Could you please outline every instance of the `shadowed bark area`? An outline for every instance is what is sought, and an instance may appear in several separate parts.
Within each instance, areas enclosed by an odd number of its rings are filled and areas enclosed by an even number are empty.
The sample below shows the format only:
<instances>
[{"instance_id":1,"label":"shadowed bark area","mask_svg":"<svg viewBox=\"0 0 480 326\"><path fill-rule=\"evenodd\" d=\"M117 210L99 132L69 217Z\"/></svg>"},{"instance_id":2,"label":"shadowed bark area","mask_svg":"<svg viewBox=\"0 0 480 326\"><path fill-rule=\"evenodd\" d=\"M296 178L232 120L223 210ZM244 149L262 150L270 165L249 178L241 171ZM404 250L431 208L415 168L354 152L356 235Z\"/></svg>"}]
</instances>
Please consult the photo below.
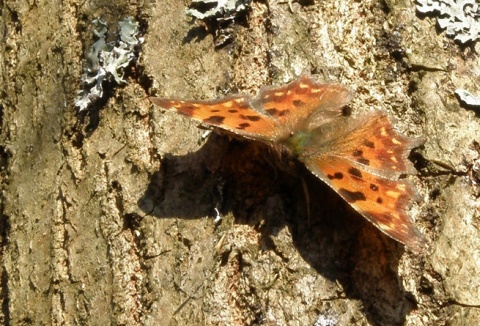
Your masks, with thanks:
<instances>
[{"instance_id":1,"label":"shadowed bark area","mask_svg":"<svg viewBox=\"0 0 480 326\"><path fill-rule=\"evenodd\" d=\"M458 87L480 95L478 44L461 47L436 30L434 19L418 16L411 1L321 1L292 3L254 0L250 14L229 28L233 41L219 49L215 47L215 30L185 15L185 2L168 0L161 2L62 2L34 3L7 1L2 3L0 75L1 253L1 321L5 324L238 325L456 325L474 325L480 323L479 198L480 131L478 111L461 105L453 93ZM265 85L282 85L306 71L323 81L341 83L356 93L349 107L354 112L380 108L395 120L396 130L409 137L424 137L428 141L410 157L421 172L411 178L423 201L410 209L417 225L427 239L428 247L422 255L414 255L373 227L301 164L280 155L267 146L212 133L208 138L195 122L149 104L148 96L204 100L240 93L255 94ZM73 103L80 84L83 57L93 42L91 20L102 16L112 29L128 15L136 18L145 37L136 69L127 68L127 86L106 85L106 97L86 113L78 115Z\"/></svg>"}]
</instances>

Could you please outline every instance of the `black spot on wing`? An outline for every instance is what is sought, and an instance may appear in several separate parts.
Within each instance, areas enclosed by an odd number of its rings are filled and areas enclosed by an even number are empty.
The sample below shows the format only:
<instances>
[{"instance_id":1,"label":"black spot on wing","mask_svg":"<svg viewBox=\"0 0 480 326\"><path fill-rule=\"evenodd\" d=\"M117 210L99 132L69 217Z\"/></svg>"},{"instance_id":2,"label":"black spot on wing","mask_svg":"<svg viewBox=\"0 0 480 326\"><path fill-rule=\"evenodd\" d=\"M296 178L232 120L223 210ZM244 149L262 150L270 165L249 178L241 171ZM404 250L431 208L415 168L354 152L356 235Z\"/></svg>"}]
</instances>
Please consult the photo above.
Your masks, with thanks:
<instances>
[{"instance_id":1,"label":"black spot on wing","mask_svg":"<svg viewBox=\"0 0 480 326\"><path fill-rule=\"evenodd\" d=\"M380 197L378 197L376 201L378 204L382 204L383 203L383 199Z\"/></svg>"},{"instance_id":2,"label":"black spot on wing","mask_svg":"<svg viewBox=\"0 0 480 326\"><path fill-rule=\"evenodd\" d=\"M259 121L261 118L259 116L253 115L249 115L244 117L250 121Z\"/></svg>"},{"instance_id":3,"label":"black spot on wing","mask_svg":"<svg viewBox=\"0 0 480 326\"><path fill-rule=\"evenodd\" d=\"M366 199L365 194L359 191L352 192L344 188L340 188L339 190L339 194L346 199L346 201L350 203L354 203L357 201L365 201Z\"/></svg>"},{"instance_id":4,"label":"black spot on wing","mask_svg":"<svg viewBox=\"0 0 480 326\"><path fill-rule=\"evenodd\" d=\"M305 104L303 101L299 100L293 100L292 102L295 107L297 107L301 106Z\"/></svg>"},{"instance_id":5,"label":"black spot on wing","mask_svg":"<svg viewBox=\"0 0 480 326\"><path fill-rule=\"evenodd\" d=\"M357 161L358 163L369 166L370 165L370 161L368 159L362 158L358 158Z\"/></svg>"},{"instance_id":6,"label":"black spot on wing","mask_svg":"<svg viewBox=\"0 0 480 326\"><path fill-rule=\"evenodd\" d=\"M251 126L250 125L249 123L241 123L237 128L242 130L247 128Z\"/></svg>"},{"instance_id":7,"label":"black spot on wing","mask_svg":"<svg viewBox=\"0 0 480 326\"><path fill-rule=\"evenodd\" d=\"M363 151L361 150L353 150L355 151L351 154L355 157L359 157L363 156Z\"/></svg>"},{"instance_id":8,"label":"black spot on wing","mask_svg":"<svg viewBox=\"0 0 480 326\"><path fill-rule=\"evenodd\" d=\"M374 191L378 191L379 190L378 186L374 184L370 184L370 189Z\"/></svg>"},{"instance_id":9,"label":"black spot on wing","mask_svg":"<svg viewBox=\"0 0 480 326\"><path fill-rule=\"evenodd\" d=\"M374 143L368 140L364 140L364 142L363 142L365 146L371 148L375 148L375 147Z\"/></svg>"},{"instance_id":10,"label":"black spot on wing","mask_svg":"<svg viewBox=\"0 0 480 326\"><path fill-rule=\"evenodd\" d=\"M231 113L236 113L239 111L235 109L229 109L228 112Z\"/></svg>"},{"instance_id":11,"label":"black spot on wing","mask_svg":"<svg viewBox=\"0 0 480 326\"><path fill-rule=\"evenodd\" d=\"M215 116L211 116L202 121L206 122L204 123L208 123L216 125L222 124L225 118L226 117L221 116L217 116L213 115Z\"/></svg>"},{"instance_id":12,"label":"black spot on wing","mask_svg":"<svg viewBox=\"0 0 480 326\"><path fill-rule=\"evenodd\" d=\"M269 109L268 109L265 111L271 115L276 115L278 111L276 108L271 108Z\"/></svg>"},{"instance_id":13,"label":"black spot on wing","mask_svg":"<svg viewBox=\"0 0 480 326\"><path fill-rule=\"evenodd\" d=\"M356 177L361 179L362 178L362 174L360 170L356 168L350 168L348 171L350 174Z\"/></svg>"},{"instance_id":14,"label":"black spot on wing","mask_svg":"<svg viewBox=\"0 0 480 326\"><path fill-rule=\"evenodd\" d=\"M343 174L339 172L338 172L333 175L328 174L327 176L330 180L335 179L343 179Z\"/></svg>"},{"instance_id":15,"label":"black spot on wing","mask_svg":"<svg viewBox=\"0 0 480 326\"><path fill-rule=\"evenodd\" d=\"M273 116L280 117L284 116L287 112L286 110L281 110L281 111L275 108L269 108L271 109L267 109L266 112Z\"/></svg>"}]
</instances>

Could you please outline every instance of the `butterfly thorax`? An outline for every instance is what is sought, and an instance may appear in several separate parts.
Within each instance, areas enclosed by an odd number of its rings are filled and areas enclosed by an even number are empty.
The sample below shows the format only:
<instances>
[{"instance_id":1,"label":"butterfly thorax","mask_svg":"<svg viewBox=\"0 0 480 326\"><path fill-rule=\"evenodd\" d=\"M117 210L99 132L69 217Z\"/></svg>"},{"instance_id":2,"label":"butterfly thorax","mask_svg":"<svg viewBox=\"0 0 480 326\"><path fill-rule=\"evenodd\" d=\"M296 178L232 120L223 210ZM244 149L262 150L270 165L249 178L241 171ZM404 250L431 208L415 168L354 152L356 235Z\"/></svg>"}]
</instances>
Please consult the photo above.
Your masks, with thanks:
<instances>
[{"instance_id":1,"label":"butterfly thorax","mask_svg":"<svg viewBox=\"0 0 480 326\"><path fill-rule=\"evenodd\" d=\"M290 151L292 155L297 156L303 153L306 147L311 143L312 137L311 133L303 131L296 132L292 132L284 139L282 139L278 142L285 147Z\"/></svg>"}]
</instances>

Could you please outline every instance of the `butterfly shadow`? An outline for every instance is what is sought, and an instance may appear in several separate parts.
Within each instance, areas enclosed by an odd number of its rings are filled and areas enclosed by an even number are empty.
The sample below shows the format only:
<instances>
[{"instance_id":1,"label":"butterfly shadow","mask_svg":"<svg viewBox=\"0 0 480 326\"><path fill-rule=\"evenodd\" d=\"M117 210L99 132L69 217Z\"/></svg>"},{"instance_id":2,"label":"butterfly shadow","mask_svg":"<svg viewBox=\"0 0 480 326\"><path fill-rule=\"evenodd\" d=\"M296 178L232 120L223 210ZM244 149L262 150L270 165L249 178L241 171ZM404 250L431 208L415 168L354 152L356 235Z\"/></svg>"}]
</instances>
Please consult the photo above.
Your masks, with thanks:
<instances>
[{"instance_id":1,"label":"butterfly shadow","mask_svg":"<svg viewBox=\"0 0 480 326\"><path fill-rule=\"evenodd\" d=\"M310 199L310 214L303 219L298 219L290 224L293 242L296 248L305 261L321 275L340 285L347 298L361 301L366 316L372 325L403 325L407 316L411 310L415 309L415 298L403 288L398 271L399 261L404 251L403 246L382 233L355 211L336 193L314 177L305 169L304 177L306 181Z\"/></svg>"},{"instance_id":2,"label":"butterfly shadow","mask_svg":"<svg viewBox=\"0 0 480 326\"><path fill-rule=\"evenodd\" d=\"M403 247L383 234L367 222L332 190L315 177L302 165L294 161L284 161L276 156L269 147L257 143L234 140L228 141L226 137L212 136L200 150L183 156L164 156L161 170L154 174L144 195L138 202L139 207L146 213L159 218L179 217L189 219L215 215L215 207L222 213L231 212L237 224L248 224L261 231L261 247L281 255L281 251L276 245L276 234L285 227L289 228L295 248L306 262L322 276L340 285L342 291L348 299L360 300L370 323L374 325L400 325L404 323L406 316L415 306L411 297L403 287L398 275L398 263L403 251Z\"/></svg>"}]
</instances>

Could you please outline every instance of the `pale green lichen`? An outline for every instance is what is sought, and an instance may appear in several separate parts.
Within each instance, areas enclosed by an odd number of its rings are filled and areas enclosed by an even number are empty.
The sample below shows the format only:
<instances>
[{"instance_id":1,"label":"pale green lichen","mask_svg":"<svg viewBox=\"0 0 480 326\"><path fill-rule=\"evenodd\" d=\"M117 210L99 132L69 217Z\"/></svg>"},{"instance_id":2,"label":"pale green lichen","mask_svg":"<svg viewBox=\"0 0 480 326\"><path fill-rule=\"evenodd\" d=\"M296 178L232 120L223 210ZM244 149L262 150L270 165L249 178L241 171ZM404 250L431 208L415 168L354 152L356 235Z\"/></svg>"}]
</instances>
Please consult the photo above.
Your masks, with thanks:
<instances>
[{"instance_id":1,"label":"pale green lichen","mask_svg":"<svg viewBox=\"0 0 480 326\"><path fill-rule=\"evenodd\" d=\"M463 89L457 89L455 92L455 94L459 97L460 101L464 102L467 106L476 107L480 107L480 96L475 96L473 95L469 92Z\"/></svg>"},{"instance_id":2,"label":"pale green lichen","mask_svg":"<svg viewBox=\"0 0 480 326\"><path fill-rule=\"evenodd\" d=\"M230 43L234 38L234 24L245 17L251 9L251 0L192 0L190 7L186 10L186 14L193 17L204 21L209 26L208 29L214 36L214 43L216 48L222 47Z\"/></svg>"},{"instance_id":3,"label":"pale green lichen","mask_svg":"<svg viewBox=\"0 0 480 326\"><path fill-rule=\"evenodd\" d=\"M465 43L469 41L476 41L480 39L480 7L476 0L416 0L417 4L417 10L422 13L430 13L436 15L438 24L441 28L446 30L446 34L462 43Z\"/></svg>"},{"instance_id":4,"label":"pale green lichen","mask_svg":"<svg viewBox=\"0 0 480 326\"><path fill-rule=\"evenodd\" d=\"M187 9L186 14L199 19L215 18L222 19L233 19L239 13L246 11L250 9L250 4L251 0L192 0L191 8Z\"/></svg>"},{"instance_id":5,"label":"pale green lichen","mask_svg":"<svg viewBox=\"0 0 480 326\"><path fill-rule=\"evenodd\" d=\"M106 42L106 36L108 29L107 23L99 19L95 19L93 23L96 27L94 34L98 39L91 47L86 57L84 72L82 76L82 82L84 86L75 101L75 105L81 111L86 109L103 96L103 83L114 82L118 84L123 84L127 82L123 79L123 69L129 65L135 58L135 47L142 43L142 39L136 38L139 33L138 27L138 23L134 21L132 17L128 17L118 23L119 27L117 34L117 40L110 42Z\"/></svg>"}]
</instances>

